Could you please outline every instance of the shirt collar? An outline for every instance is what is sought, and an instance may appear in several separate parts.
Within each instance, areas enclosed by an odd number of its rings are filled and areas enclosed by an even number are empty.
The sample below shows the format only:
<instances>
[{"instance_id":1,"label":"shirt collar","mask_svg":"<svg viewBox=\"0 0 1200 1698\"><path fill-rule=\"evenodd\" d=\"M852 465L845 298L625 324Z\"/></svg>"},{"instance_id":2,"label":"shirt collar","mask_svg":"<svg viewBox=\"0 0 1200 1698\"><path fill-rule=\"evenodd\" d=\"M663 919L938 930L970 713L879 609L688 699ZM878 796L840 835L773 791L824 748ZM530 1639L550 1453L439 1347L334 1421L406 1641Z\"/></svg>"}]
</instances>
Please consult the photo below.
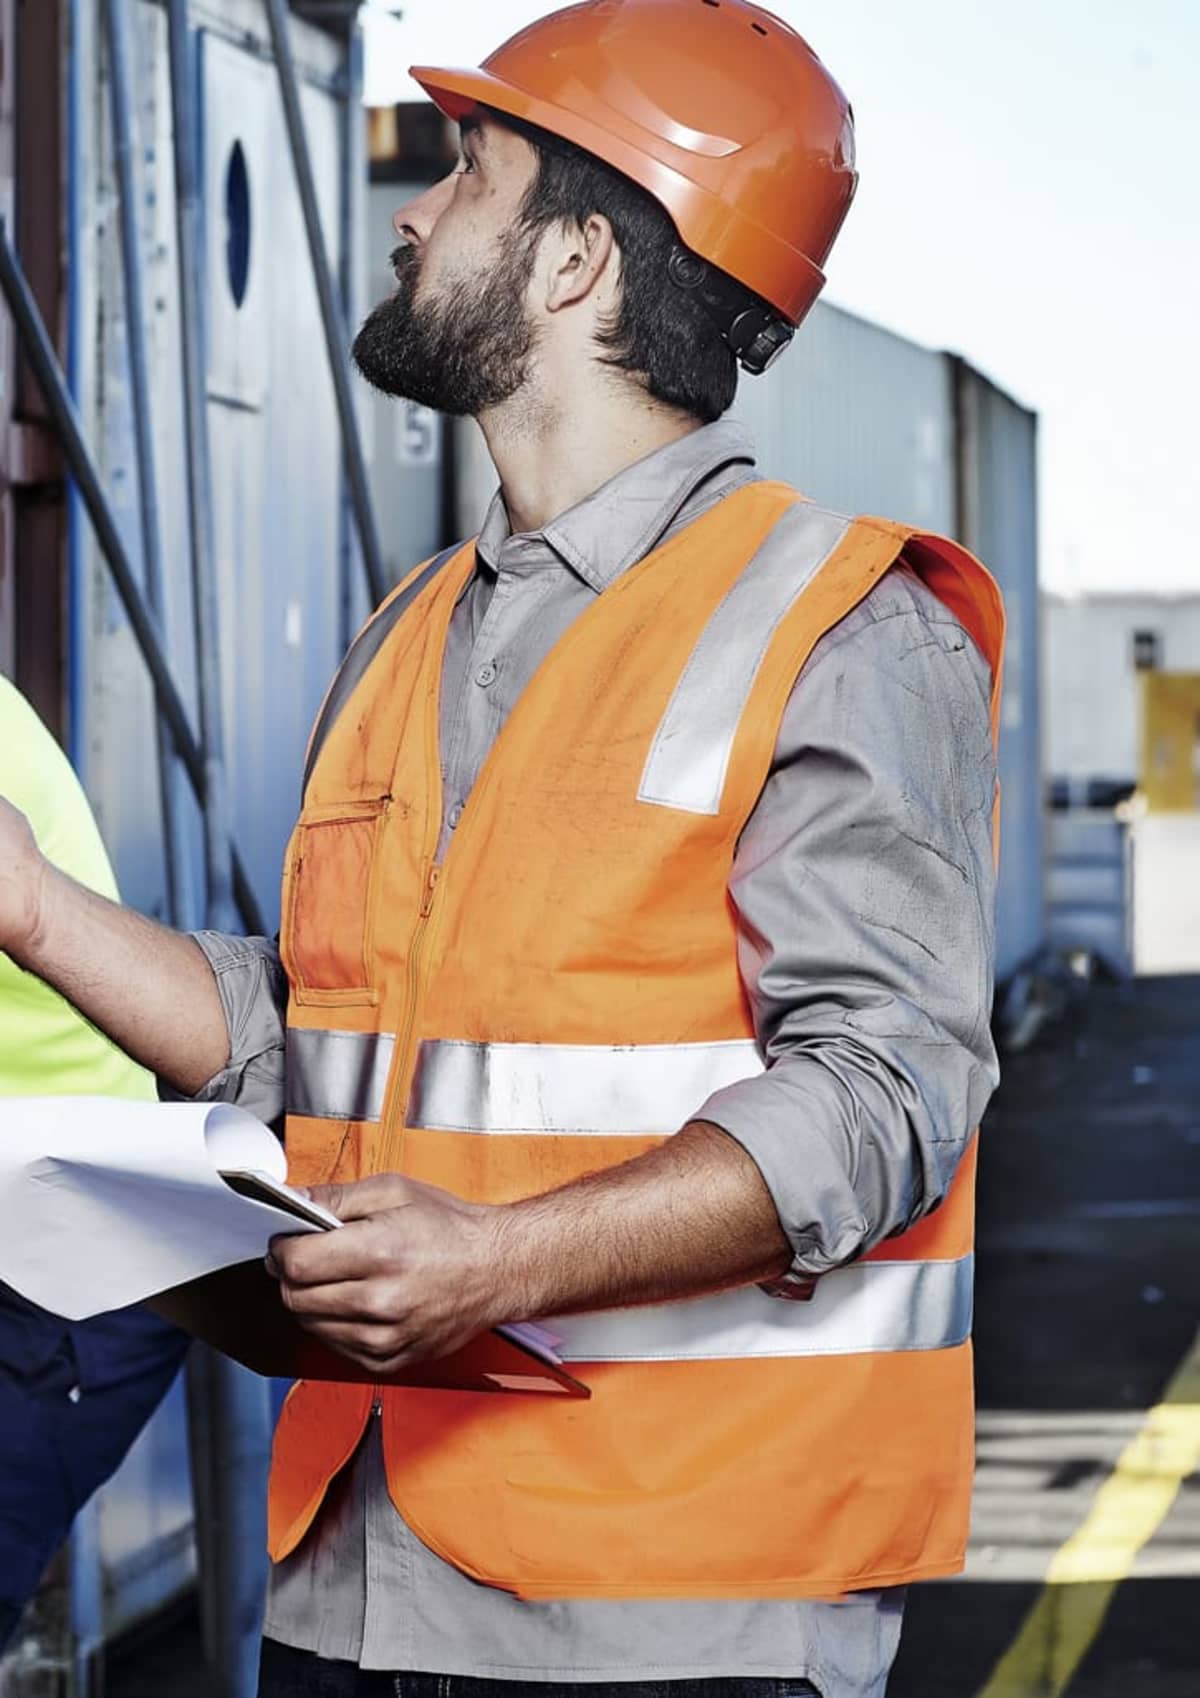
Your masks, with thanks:
<instances>
[{"instance_id":1,"label":"shirt collar","mask_svg":"<svg viewBox=\"0 0 1200 1698\"><path fill-rule=\"evenodd\" d=\"M653 549L695 496L715 497L725 480L717 475L727 471L730 488L745 480L745 467L754 465L755 455L750 435L738 424L725 420L701 427L634 463L537 532L512 534L501 491L494 495L477 542L479 556L493 570L526 570L563 561L597 594Z\"/></svg>"}]
</instances>

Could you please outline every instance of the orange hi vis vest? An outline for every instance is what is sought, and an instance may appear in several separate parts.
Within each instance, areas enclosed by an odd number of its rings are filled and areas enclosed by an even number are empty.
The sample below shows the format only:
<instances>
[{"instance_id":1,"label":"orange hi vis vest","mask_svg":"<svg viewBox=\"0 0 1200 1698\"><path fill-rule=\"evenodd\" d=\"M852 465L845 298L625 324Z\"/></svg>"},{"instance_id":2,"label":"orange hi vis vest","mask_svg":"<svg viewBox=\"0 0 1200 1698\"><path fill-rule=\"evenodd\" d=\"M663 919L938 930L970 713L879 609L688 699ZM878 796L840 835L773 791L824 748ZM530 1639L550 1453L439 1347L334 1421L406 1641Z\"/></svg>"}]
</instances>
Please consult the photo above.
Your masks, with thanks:
<instances>
[{"instance_id":1,"label":"orange hi vis vest","mask_svg":"<svg viewBox=\"0 0 1200 1698\"><path fill-rule=\"evenodd\" d=\"M411 575L365 629L328 699L285 874L282 950L292 989L288 1035L289 1175L303 1185L393 1170L491 1204L536 1194L650 1149L683 1125L715 1088L763 1070L739 974L727 884L737 839L763 788L792 685L814 646L903 554L976 639L998 678L1003 626L998 591L983 568L955 544L876 519L845 520L763 481L736 491L620 577L567 629L519 699L485 762L441 866L434 859L442 815L437 706L450 615L474 568L473 543ZM940 1208L912 1229L819 1280L812 1301L786 1301L753 1287L677 1302L553 1318L563 1357L591 1388L591 1399L401 1388L382 1391L380 1414L390 1495L425 1545L471 1577L529 1598L824 1596L953 1572L962 1566L973 1458L971 1315L974 1144ZM270 1496L270 1547L277 1561L296 1547L362 1435L376 1399L370 1386L302 1382L288 1398L277 1433Z\"/></svg>"}]
</instances>

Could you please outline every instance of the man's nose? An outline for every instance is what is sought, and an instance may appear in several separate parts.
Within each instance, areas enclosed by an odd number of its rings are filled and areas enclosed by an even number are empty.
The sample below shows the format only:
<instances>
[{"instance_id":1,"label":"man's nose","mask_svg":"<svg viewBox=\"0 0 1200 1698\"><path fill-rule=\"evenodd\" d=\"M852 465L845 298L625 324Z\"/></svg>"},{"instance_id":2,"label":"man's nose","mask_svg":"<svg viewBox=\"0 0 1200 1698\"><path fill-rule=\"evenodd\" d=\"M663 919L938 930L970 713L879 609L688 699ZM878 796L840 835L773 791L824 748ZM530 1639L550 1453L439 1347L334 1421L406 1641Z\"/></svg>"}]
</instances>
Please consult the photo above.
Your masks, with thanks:
<instances>
[{"instance_id":1,"label":"man's nose","mask_svg":"<svg viewBox=\"0 0 1200 1698\"><path fill-rule=\"evenodd\" d=\"M397 236L408 242L420 244L426 242L453 194L453 177L446 177L402 206L393 215L393 228Z\"/></svg>"}]
</instances>

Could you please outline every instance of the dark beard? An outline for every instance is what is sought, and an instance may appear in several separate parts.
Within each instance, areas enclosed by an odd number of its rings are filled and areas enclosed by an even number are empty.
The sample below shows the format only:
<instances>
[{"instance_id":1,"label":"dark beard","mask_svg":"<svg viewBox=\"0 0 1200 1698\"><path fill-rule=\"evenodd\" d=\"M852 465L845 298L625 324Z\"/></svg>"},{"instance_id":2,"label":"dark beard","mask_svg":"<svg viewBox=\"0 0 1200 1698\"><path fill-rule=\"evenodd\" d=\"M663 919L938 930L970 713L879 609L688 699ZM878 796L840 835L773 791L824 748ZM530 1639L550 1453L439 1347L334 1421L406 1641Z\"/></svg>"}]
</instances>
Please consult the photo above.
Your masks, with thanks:
<instances>
[{"instance_id":1,"label":"dark beard","mask_svg":"<svg viewBox=\"0 0 1200 1698\"><path fill-rule=\"evenodd\" d=\"M537 335L523 300L533 261L532 243L511 237L499 261L473 291L465 281L454 284L442 299L414 303L419 264L417 249L405 247L392 256L399 282L395 293L372 310L355 339L351 356L364 379L385 394L406 398L448 414L470 417L508 401L524 385Z\"/></svg>"}]
</instances>

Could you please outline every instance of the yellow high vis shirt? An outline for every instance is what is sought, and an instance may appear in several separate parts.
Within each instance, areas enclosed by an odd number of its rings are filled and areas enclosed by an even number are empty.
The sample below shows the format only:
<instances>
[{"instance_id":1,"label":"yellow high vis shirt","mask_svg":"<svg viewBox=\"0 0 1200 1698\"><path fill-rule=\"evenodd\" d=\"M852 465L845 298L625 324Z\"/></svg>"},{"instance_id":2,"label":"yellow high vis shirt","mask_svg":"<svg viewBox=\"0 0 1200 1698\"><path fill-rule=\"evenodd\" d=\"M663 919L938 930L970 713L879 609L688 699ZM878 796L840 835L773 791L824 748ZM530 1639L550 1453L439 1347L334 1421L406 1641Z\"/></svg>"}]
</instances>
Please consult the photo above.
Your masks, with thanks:
<instances>
[{"instance_id":1,"label":"yellow high vis shirt","mask_svg":"<svg viewBox=\"0 0 1200 1698\"><path fill-rule=\"evenodd\" d=\"M153 1099L157 1094L152 1076L134 1063L51 988L0 952L0 1095L99 1094L135 1099ZM115 900L117 892L114 876L84 792L68 760L29 704L8 680L0 676L0 794L27 815L42 852L56 866L87 887Z\"/></svg>"}]
</instances>

